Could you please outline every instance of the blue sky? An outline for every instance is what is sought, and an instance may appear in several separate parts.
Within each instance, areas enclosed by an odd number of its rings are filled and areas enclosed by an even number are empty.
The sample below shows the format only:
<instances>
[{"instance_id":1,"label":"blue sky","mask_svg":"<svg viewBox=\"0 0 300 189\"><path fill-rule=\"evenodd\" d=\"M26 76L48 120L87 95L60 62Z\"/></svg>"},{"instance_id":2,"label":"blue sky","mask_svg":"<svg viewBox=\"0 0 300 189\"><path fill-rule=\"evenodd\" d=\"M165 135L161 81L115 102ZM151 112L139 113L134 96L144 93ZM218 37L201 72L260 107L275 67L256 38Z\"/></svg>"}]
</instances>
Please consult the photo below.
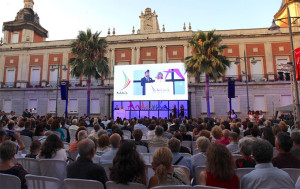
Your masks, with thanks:
<instances>
[{"instance_id":1,"label":"blue sky","mask_svg":"<svg viewBox=\"0 0 300 189\"><path fill-rule=\"evenodd\" d=\"M49 31L49 36L48 41L55 40L71 39L76 38L79 30L84 30L89 27L93 31L102 31L101 36L106 36L108 28L116 28L116 35L126 34L130 34L133 26L139 30L139 16L148 6L157 12L160 28L164 24L167 32L182 31L184 21L187 25L191 22L193 30L213 30L211 29L223 30L253 28L265 28L270 26L274 15L279 9L282 0L186 0L92 0L35 0L34 11L38 13L41 25ZM10 21L14 20L16 14L23 6L23 0L1 0L0 22ZM0 37L4 36L1 32Z\"/></svg>"}]
</instances>

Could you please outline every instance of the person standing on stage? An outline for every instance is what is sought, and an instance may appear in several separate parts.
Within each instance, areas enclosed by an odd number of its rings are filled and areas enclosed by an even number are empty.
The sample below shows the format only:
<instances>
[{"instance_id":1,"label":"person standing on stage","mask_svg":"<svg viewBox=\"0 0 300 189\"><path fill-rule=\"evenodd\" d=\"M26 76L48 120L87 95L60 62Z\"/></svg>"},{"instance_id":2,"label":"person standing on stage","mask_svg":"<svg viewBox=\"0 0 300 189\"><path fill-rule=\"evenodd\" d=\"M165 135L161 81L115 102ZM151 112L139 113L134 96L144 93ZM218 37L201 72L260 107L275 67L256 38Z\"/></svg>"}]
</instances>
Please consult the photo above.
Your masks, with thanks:
<instances>
[{"instance_id":1,"label":"person standing on stage","mask_svg":"<svg viewBox=\"0 0 300 189\"><path fill-rule=\"evenodd\" d=\"M173 110L174 114L174 118L177 118L177 108L175 104Z\"/></svg>"},{"instance_id":2,"label":"person standing on stage","mask_svg":"<svg viewBox=\"0 0 300 189\"><path fill-rule=\"evenodd\" d=\"M148 69L145 73L145 78L144 76L141 80L141 85L143 88L143 95L145 95L145 84L147 83L151 83L155 81L149 76L149 71Z\"/></svg>"},{"instance_id":3,"label":"person standing on stage","mask_svg":"<svg viewBox=\"0 0 300 189\"><path fill-rule=\"evenodd\" d=\"M184 116L184 106L182 104L180 107L180 115L182 119Z\"/></svg>"}]
</instances>

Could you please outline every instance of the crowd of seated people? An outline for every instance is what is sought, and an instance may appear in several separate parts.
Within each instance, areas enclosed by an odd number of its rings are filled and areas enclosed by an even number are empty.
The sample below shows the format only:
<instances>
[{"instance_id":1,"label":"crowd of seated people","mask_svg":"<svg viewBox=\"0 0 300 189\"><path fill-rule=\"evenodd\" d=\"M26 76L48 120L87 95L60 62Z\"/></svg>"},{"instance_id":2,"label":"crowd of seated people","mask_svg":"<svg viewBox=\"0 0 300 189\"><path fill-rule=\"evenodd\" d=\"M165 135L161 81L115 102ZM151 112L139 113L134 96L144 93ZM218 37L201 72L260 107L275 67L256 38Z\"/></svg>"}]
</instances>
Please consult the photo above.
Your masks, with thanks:
<instances>
[{"instance_id":1,"label":"crowd of seated people","mask_svg":"<svg viewBox=\"0 0 300 189\"><path fill-rule=\"evenodd\" d=\"M0 112L0 173L9 174L19 177L23 188L27 188L25 175L30 173L14 160L18 157L33 158L38 160L47 159L67 161L66 173L68 178L96 180L104 184L108 181L113 181L118 184L140 183L149 188L164 185L188 185L195 184L195 180L200 180L196 184L226 188L294 188L296 183L283 169L288 168L300 169L300 122L293 127L282 121L276 123L259 116L254 119L232 119L224 120L198 117L191 119L186 118L178 119L147 118L119 119L115 120L105 117L72 117L65 118L48 116L35 116L27 113L25 117L12 114L7 115ZM253 168L254 170L240 178L237 174L238 168ZM144 158L144 154L139 151L138 146L143 146L152 158L148 163ZM31 144L25 144L21 137L28 137L32 140ZM195 173L198 166L206 167L201 173ZM150 166L153 170L153 175L147 175L147 170ZM107 164L112 166L107 170L103 167ZM25 147L29 150L24 154ZM77 156L71 157L72 152Z\"/></svg>"}]
</instances>

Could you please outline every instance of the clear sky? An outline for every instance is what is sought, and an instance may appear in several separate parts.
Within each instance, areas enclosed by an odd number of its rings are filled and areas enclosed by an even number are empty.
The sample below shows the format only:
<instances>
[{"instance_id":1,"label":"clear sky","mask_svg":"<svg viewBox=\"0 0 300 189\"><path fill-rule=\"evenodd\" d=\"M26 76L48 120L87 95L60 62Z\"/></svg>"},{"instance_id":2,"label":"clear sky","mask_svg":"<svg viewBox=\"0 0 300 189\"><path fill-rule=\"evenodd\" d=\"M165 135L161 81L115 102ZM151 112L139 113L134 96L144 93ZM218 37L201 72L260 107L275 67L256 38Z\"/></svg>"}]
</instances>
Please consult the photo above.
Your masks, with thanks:
<instances>
[{"instance_id":1,"label":"clear sky","mask_svg":"<svg viewBox=\"0 0 300 189\"><path fill-rule=\"evenodd\" d=\"M34 11L37 12L40 18L40 23L49 33L48 41L55 40L71 39L76 38L79 30L85 30L90 27L93 32L98 31L102 31L101 36L106 36L108 28L116 27L116 35L126 34L130 34L134 25L136 30L140 27L139 16L148 6L157 12L160 29L164 23L167 32L182 31L183 23L186 22L188 28L188 22L192 23L192 30L213 30L211 29L221 30L255 28L265 28L270 26L274 15L278 11L281 4L282 0L34 0ZM10 21L14 20L18 11L23 8L23 0L1 0L0 22ZM3 32L0 36L3 37Z\"/></svg>"}]
</instances>

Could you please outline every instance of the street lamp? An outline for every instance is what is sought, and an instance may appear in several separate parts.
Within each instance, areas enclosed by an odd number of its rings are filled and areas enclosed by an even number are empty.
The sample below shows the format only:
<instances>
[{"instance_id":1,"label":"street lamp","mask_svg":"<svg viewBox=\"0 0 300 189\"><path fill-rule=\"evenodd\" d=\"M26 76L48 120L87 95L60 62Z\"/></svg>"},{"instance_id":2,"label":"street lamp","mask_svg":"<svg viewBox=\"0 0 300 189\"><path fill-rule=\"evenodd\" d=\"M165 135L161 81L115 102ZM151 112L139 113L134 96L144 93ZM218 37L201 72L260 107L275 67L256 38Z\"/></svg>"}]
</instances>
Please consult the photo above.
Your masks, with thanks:
<instances>
[{"instance_id":1,"label":"street lamp","mask_svg":"<svg viewBox=\"0 0 300 189\"><path fill-rule=\"evenodd\" d=\"M277 32L280 28L281 27L276 24L276 21L280 21L286 24L288 24L290 39L291 46L292 60L292 67L293 81L291 84L293 89L294 86L294 91L295 91L293 95L294 109L294 121L295 125L297 120L298 122L300 119L300 114L299 95L299 91L298 84L296 78L296 74L295 57L293 40L292 27L292 23L291 19L294 19L293 24L299 19L300 19L300 17L291 17L289 8L287 5L287 18L273 19L273 21L271 27L267 30ZM288 20L288 23L285 22L285 20Z\"/></svg>"},{"instance_id":2,"label":"street lamp","mask_svg":"<svg viewBox=\"0 0 300 189\"><path fill-rule=\"evenodd\" d=\"M257 62L254 57L246 57L246 51L244 51L244 56L243 58L239 57L236 58L235 64L239 64L241 59L242 60L243 60L245 64L245 69L246 81L246 85L247 101L247 110L249 113L250 108L249 103L249 98L248 83L248 74L247 63L247 59L251 59L252 58L251 62L254 66Z\"/></svg>"},{"instance_id":3,"label":"street lamp","mask_svg":"<svg viewBox=\"0 0 300 189\"><path fill-rule=\"evenodd\" d=\"M60 62L59 58L58 60L58 64L54 66L51 66L51 69L50 69L52 72L56 70L56 69L58 70L57 77L56 93L56 105L55 114L57 118L58 114L58 110L57 112L58 106L58 97L59 85L60 75L59 77L60 73L60 67L64 66L63 67L63 71L67 71L67 69L65 65L61 65Z\"/></svg>"}]
</instances>

